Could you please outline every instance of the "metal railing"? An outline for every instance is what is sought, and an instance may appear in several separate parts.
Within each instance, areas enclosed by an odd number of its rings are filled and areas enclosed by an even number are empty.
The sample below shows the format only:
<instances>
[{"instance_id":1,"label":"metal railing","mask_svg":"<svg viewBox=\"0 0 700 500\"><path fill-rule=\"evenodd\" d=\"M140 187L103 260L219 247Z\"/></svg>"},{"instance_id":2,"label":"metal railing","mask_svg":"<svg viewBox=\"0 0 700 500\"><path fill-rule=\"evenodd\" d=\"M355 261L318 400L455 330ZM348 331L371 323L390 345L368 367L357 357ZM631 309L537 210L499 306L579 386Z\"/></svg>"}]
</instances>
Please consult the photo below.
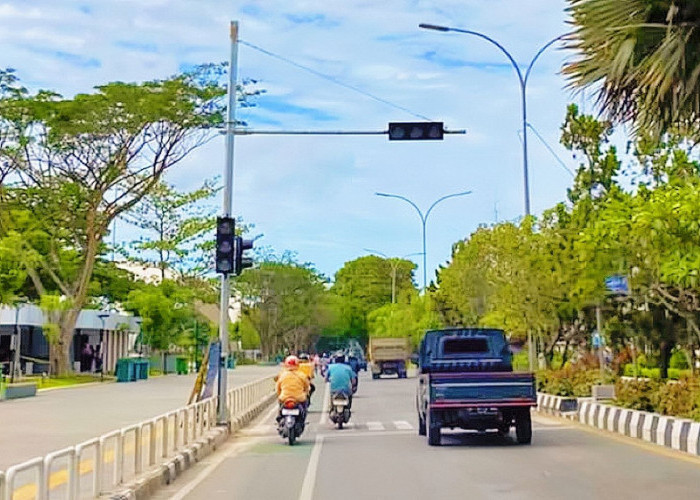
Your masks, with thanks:
<instances>
[{"instance_id":1,"label":"metal railing","mask_svg":"<svg viewBox=\"0 0 700 500\"><path fill-rule=\"evenodd\" d=\"M50 493L68 500L75 500L79 498L96 498L101 494L117 487L151 469L161 461L166 460L188 445L200 438L216 425L217 415L217 397L212 397L121 429L116 430L80 444L47 454L10 467L4 473L0 470L0 500L49 500ZM230 390L227 394L230 422L235 422L274 393L274 377L267 377Z\"/></svg>"}]
</instances>

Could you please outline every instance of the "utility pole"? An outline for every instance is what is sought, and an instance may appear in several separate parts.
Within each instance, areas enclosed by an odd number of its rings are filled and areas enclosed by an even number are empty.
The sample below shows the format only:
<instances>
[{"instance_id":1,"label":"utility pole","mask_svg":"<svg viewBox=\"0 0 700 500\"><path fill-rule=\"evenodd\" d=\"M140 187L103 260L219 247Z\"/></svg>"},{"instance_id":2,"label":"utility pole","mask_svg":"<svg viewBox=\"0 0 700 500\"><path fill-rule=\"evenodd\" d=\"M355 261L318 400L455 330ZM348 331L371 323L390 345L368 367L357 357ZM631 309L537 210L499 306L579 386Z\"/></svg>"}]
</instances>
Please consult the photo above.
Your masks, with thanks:
<instances>
[{"instance_id":1,"label":"utility pole","mask_svg":"<svg viewBox=\"0 0 700 500\"><path fill-rule=\"evenodd\" d=\"M226 160L224 180L223 209L221 214L225 217L230 217L232 213L234 152L234 139L237 67L238 35L238 22L233 20L230 24L230 57L228 91L228 102L226 132ZM220 361L218 379L218 392L217 425L229 425L229 419L227 403L227 369L228 343L228 310L230 298L230 281L229 274L223 272L221 279L219 336L220 348Z\"/></svg>"}]
</instances>

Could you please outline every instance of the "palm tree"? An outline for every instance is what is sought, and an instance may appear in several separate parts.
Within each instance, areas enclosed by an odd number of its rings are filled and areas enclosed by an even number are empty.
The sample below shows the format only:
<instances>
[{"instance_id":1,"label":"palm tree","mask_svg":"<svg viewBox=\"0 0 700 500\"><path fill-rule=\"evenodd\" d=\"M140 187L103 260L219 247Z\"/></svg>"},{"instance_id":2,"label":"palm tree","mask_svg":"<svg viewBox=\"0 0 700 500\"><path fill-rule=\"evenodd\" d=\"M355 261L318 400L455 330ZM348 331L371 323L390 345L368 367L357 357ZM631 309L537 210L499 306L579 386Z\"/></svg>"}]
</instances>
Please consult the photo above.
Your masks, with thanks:
<instances>
[{"instance_id":1,"label":"palm tree","mask_svg":"<svg viewBox=\"0 0 700 500\"><path fill-rule=\"evenodd\" d=\"M598 95L598 103L604 113L613 121L633 123L636 130L656 134L677 130L697 139L700 133L700 0L569 0L568 10L574 30L568 37L568 47L577 53L575 59L564 65L563 72L568 76L571 88L594 87Z\"/></svg>"}]
</instances>

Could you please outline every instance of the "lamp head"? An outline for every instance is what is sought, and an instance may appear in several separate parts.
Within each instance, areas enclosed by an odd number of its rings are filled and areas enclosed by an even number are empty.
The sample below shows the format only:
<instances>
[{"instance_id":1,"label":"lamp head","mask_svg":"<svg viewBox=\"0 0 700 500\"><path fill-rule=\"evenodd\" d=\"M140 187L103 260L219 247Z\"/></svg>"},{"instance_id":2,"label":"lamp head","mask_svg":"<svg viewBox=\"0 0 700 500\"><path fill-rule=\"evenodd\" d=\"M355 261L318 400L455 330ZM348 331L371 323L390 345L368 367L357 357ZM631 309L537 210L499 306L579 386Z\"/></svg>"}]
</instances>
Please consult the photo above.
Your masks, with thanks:
<instances>
[{"instance_id":1,"label":"lamp head","mask_svg":"<svg viewBox=\"0 0 700 500\"><path fill-rule=\"evenodd\" d=\"M419 28L433 30L437 31L446 32L450 31L450 28L448 27L443 26L424 23L420 23L422 24L419 24Z\"/></svg>"}]
</instances>

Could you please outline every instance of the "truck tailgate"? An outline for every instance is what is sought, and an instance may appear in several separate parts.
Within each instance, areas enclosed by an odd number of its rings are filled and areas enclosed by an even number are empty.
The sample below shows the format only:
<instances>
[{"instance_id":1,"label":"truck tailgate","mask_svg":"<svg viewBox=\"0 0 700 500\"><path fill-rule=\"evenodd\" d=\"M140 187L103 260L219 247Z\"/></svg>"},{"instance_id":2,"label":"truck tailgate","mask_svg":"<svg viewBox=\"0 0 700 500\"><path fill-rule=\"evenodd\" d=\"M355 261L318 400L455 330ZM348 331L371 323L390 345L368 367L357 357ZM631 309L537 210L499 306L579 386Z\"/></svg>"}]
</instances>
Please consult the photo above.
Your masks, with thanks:
<instances>
[{"instance_id":1,"label":"truck tailgate","mask_svg":"<svg viewBox=\"0 0 700 500\"><path fill-rule=\"evenodd\" d=\"M429 375L431 407L454 407L505 406L536 406L536 394L534 384L534 376L530 373L504 372L463 372L461 373L433 373Z\"/></svg>"}]
</instances>

